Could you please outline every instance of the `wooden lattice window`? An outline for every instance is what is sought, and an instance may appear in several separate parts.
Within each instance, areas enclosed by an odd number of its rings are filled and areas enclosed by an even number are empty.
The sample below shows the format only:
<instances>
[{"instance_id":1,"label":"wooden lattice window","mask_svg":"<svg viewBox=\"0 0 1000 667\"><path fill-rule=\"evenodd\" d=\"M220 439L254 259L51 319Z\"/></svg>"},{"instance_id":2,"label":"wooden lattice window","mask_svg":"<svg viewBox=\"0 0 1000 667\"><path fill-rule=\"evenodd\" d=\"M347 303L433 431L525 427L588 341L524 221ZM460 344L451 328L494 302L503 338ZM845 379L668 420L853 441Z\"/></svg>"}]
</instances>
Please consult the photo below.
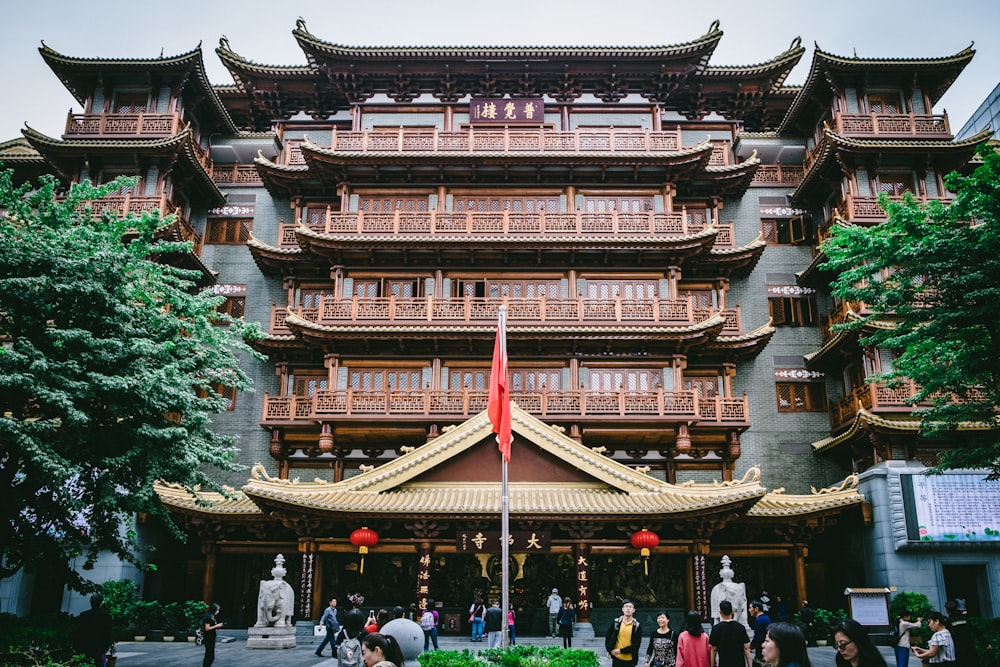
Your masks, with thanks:
<instances>
[{"instance_id":1,"label":"wooden lattice window","mask_svg":"<svg viewBox=\"0 0 1000 667\"><path fill-rule=\"evenodd\" d=\"M658 284L653 280L627 280L602 279L598 280L587 280L587 297L594 299L612 299L619 298L631 300L652 300L657 294Z\"/></svg>"},{"instance_id":2,"label":"wooden lattice window","mask_svg":"<svg viewBox=\"0 0 1000 667\"><path fill-rule=\"evenodd\" d=\"M774 325L789 326L811 326L816 324L818 319L818 311L815 296L805 297L772 297L768 299L770 314Z\"/></svg>"},{"instance_id":3,"label":"wooden lattice window","mask_svg":"<svg viewBox=\"0 0 1000 667\"><path fill-rule=\"evenodd\" d=\"M511 391L526 391L557 390L561 389L561 369L510 369L509 374L509 384Z\"/></svg>"},{"instance_id":4,"label":"wooden lattice window","mask_svg":"<svg viewBox=\"0 0 1000 667\"><path fill-rule=\"evenodd\" d=\"M421 389L422 369L417 369L350 368L348 375L350 388L357 390L370 391L416 391Z\"/></svg>"},{"instance_id":5,"label":"wooden lattice window","mask_svg":"<svg viewBox=\"0 0 1000 667\"><path fill-rule=\"evenodd\" d=\"M500 298L504 297L521 298L539 298L543 296L550 298L559 298L559 280L542 280L538 279L516 280L480 279L476 280L460 279L453 282L455 296L468 297L481 297Z\"/></svg>"},{"instance_id":6,"label":"wooden lattice window","mask_svg":"<svg viewBox=\"0 0 1000 667\"><path fill-rule=\"evenodd\" d=\"M332 288L302 288L299 293L299 306L308 309L319 309L324 298L332 295Z\"/></svg>"},{"instance_id":7,"label":"wooden lattice window","mask_svg":"<svg viewBox=\"0 0 1000 667\"><path fill-rule=\"evenodd\" d=\"M316 373L304 372L296 373L293 377L292 389L295 396L313 396L319 391L327 390L329 387L329 381L326 374L317 371Z\"/></svg>"},{"instance_id":8,"label":"wooden lattice window","mask_svg":"<svg viewBox=\"0 0 1000 667\"><path fill-rule=\"evenodd\" d=\"M812 383L800 382L778 382L776 386L778 412L810 412L827 410L827 403L825 385L817 382Z\"/></svg>"},{"instance_id":9,"label":"wooden lattice window","mask_svg":"<svg viewBox=\"0 0 1000 667\"><path fill-rule=\"evenodd\" d=\"M585 197L584 202L584 210L589 213L608 213L615 211L622 213L647 213L653 210L653 198L646 196L623 196L619 197Z\"/></svg>"},{"instance_id":10,"label":"wooden lattice window","mask_svg":"<svg viewBox=\"0 0 1000 667\"><path fill-rule=\"evenodd\" d=\"M212 383L212 389L221 396L222 396L225 401L225 411L231 411L235 409L235 402L237 390L233 387L226 386L216 383Z\"/></svg>"},{"instance_id":11,"label":"wooden lattice window","mask_svg":"<svg viewBox=\"0 0 1000 667\"><path fill-rule=\"evenodd\" d=\"M488 382L490 373L490 369L484 368L450 368L448 376L448 385L449 389L455 391L467 389L471 391L483 391L488 389Z\"/></svg>"},{"instance_id":12,"label":"wooden lattice window","mask_svg":"<svg viewBox=\"0 0 1000 667\"><path fill-rule=\"evenodd\" d=\"M589 373L589 388L593 391L653 391L660 387L663 373L658 369L622 369L591 369Z\"/></svg>"},{"instance_id":13,"label":"wooden lattice window","mask_svg":"<svg viewBox=\"0 0 1000 667\"><path fill-rule=\"evenodd\" d=\"M903 113L899 93L895 91L881 91L868 93L868 99L869 109L871 113L878 114L893 115Z\"/></svg>"},{"instance_id":14,"label":"wooden lattice window","mask_svg":"<svg viewBox=\"0 0 1000 667\"><path fill-rule=\"evenodd\" d=\"M914 177L912 172L904 171L880 171L877 176L878 180L878 192L893 196L902 196L904 192L915 193L916 191Z\"/></svg>"},{"instance_id":15,"label":"wooden lattice window","mask_svg":"<svg viewBox=\"0 0 1000 667\"><path fill-rule=\"evenodd\" d=\"M762 219L762 229L764 240L768 243L774 245L796 245L812 242L811 224L803 217L797 217L788 219Z\"/></svg>"},{"instance_id":16,"label":"wooden lattice window","mask_svg":"<svg viewBox=\"0 0 1000 667\"><path fill-rule=\"evenodd\" d=\"M689 287L680 286L678 290L678 296L682 299L691 299L693 307L697 309L713 309L715 306L715 291L709 288Z\"/></svg>"},{"instance_id":17,"label":"wooden lattice window","mask_svg":"<svg viewBox=\"0 0 1000 667\"><path fill-rule=\"evenodd\" d=\"M338 213L340 209L339 204L324 202L312 202L302 207L300 214L303 224L312 228L323 228L326 223L326 216L328 208L333 213Z\"/></svg>"},{"instance_id":18,"label":"wooden lattice window","mask_svg":"<svg viewBox=\"0 0 1000 667\"><path fill-rule=\"evenodd\" d=\"M453 207L455 212L499 213L505 211L513 213L557 213L559 209L559 197L499 197L483 195L455 194L453 198Z\"/></svg>"},{"instance_id":19,"label":"wooden lattice window","mask_svg":"<svg viewBox=\"0 0 1000 667\"><path fill-rule=\"evenodd\" d=\"M120 114L135 114L147 111L149 98L148 93L144 91L123 91L116 93L114 102L112 106L112 112Z\"/></svg>"},{"instance_id":20,"label":"wooden lattice window","mask_svg":"<svg viewBox=\"0 0 1000 667\"><path fill-rule=\"evenodd\" d=\"M360 279L356 278L353 283L352 292L353 296L359 298L372 298L384 296L392 296L409 299L421 296L421 289L422 281L416 278L402 279Z\"/></svg>"},{"instance_id":21,"label":"wooden lattice window","mask_svg":"<svg viewBox=\"0 0 1000 667\"><path fill-rule=\"evenodd\" d=\"M392 213L396 211L408 213L428 212L428 196L395 197L366 197L359 200L359 210L365 213Z\"/></svg>"},{"instance_id":22,"label":"wooden lattice window","mask_svg":"<svg viewBox=\"0 0 1000 667\"><path fill-rule=\"evenodd\" d=\"M224 302L217 307L217 312L228 315L235 319L239 319L243 318L245 310L245 297L241 296L234 296L230 297L226 297Z\"/></svg>"},{"instance_id":23,"label":"wooden lattice window","mask_svg":"<svg viewBox=\"0 0 1000 667\"><path fill-rule=\"evenodd\" d=\"M700 374L702 375L685 374L683 381L683 387L685 391L694 391L701 398L714 398L721 394L720 388L721 384L720 378L716 375Z\"/></svg>"},{"instance_id":24,"label":"wooden lattice window","mask_svg":"<svg viewBox=\"0 0 1000 667\"><path fill-rule=\"evenodd\" d=\"M252 220L248 219L224 218L214 218L208 220L207 225L206 244L212 244L225 245L230 244L234 245L245 244L249 239L252 227Z\"/></svg>"}]
</instances>

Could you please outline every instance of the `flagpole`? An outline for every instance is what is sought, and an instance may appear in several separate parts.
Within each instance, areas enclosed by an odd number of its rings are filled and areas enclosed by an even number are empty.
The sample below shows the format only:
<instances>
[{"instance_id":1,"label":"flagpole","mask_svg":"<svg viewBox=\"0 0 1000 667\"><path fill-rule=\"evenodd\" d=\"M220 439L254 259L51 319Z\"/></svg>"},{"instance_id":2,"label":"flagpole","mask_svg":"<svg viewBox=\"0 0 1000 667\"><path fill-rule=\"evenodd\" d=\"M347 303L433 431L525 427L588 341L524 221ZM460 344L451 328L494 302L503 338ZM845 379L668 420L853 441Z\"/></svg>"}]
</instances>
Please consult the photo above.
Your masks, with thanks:
<instances>
[{"instance_id":1,"label":"flagpole","mask_svg":"<svg viewBox=\"0 0 1000 667\"><path fill-rule=\"evenodd\" d=\"M502 570L501 585L502 589L501 598L502 620L501 649L507 651L510 639L509 634L509 557L509 502L508 473L509 443L508 445L508 456L501 454L502 473L501 478L501 548ZM498 329L501 333L504 348L503 353L505 361L507 357L506 344L506 304L499 307L498 322ZM507 413L509 419L509 390L504 392L503 398L507 403ZM504 378L504 386L507 387L507 378ZM507 372L507 366L505 362L503 371Z\"/></svg>"}]
</instances>

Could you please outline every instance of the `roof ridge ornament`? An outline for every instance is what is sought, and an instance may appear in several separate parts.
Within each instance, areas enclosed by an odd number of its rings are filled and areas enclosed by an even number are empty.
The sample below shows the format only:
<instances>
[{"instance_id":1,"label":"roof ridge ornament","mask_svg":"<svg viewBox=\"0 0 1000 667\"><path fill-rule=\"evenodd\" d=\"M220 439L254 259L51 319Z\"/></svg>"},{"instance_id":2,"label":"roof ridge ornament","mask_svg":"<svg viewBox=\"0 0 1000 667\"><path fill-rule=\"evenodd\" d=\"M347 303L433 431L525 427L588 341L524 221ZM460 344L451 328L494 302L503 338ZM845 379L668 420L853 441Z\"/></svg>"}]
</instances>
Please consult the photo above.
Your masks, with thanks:
<instances>
[{"instance_id":1,"label":"roof ridge ornament","mask_svg":"<svg viewBox=\"0 0 1000 667\"><path fill-rule=\"evenodd\" d=\"M858 485L859 481L858 474L852 473L841 482L818 490L814 487L810 487L812 494L817 495L831 494L845 491L851 489L855 489Z\"/></svg>"}]
</instances>

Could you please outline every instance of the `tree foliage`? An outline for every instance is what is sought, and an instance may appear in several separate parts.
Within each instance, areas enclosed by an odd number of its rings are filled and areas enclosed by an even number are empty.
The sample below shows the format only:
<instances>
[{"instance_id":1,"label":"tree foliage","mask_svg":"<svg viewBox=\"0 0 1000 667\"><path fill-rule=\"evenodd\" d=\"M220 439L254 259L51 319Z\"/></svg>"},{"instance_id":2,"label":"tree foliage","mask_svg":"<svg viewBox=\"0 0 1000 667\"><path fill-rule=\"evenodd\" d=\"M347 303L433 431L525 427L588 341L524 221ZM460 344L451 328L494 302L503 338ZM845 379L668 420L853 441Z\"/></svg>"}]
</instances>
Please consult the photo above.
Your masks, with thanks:
<instances>
[{"instance_id":1,"label":"tree foliage","mask_svg":"<svg viewBox=\"0 0 1000 667\"><path fill-rule=\"evenodd\" d=\"M900 354L889 371L870 379L893 383L910 378L919 388L912 399L923 436L948 444L936 469L987 468L991 479L1000 479L1000 424L996 407L1000 405L1000 156L985 144L978 151L983 161L968 177L952 172L944 180L955 197L948 205L935 200L922 204L907 194L900 203L881 198L888 220L873 227L839 226L821 248L828 258L826 266L838 274L831 287L834 294L845 300L864 303L872 314L841 326L864 332L861 344L892 349Z\"/></svg>"},{"instance_id":2,"label":"tree foliage","mask_svg":"<svg viewBox=\"0 0 1000 667\"><path fill-rule=\"evenodd\" d=\"M250 391L250 382L237 363L242 355L258 356L246 343L260 334L256 327L216 312L221 299L195 288L196 273L156 261L168 253L191 253L190 244L157 239L156 231L166 223L156 212L119 218L106 212L98 215L92 201L130 184L125 178L98 188L86 183L76 185L63 197L57 195L55 181L45 177L36 189L13 186L11 171L0 171L0 490L0 579L27 565L43 563L52 577L62 566L69 585L82 591L93 587L67 564L72 556L85 556L85 568L92 566L99 551L111 551L123 560L137 563L135 534L126 528L133 513L144 512L166 518L153 489L154 480L216 488L209 475L213 467L236 470L234 439L210 429L210 415L225 410L226 403L216 387Z\"/></svg>"}]
</instances>

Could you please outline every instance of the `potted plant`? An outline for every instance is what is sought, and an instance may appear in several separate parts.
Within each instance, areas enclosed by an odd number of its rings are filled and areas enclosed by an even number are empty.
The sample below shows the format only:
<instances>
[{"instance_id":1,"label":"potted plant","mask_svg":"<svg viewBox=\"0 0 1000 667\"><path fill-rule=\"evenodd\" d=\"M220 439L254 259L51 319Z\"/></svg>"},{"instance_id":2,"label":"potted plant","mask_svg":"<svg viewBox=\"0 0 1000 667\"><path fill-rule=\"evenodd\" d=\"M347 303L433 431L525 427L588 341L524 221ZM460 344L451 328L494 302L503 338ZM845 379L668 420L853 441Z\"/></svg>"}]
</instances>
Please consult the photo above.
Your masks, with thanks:
<instances>
[{"instance_id":1,"label":"potted plant","mask_svg":"<svg viewBox=\"0 0 1000 667\"><path fill-rule=\"evenodd\" d=\"M173 642L178 634L183 634L185 631L185 620L181 603L177 602L170 602L162 606L162 618L164 634L163 641L168 642Z\"/></svg>"},{"instance_id":2,"label":"potted plant","mask_svg":"<svg viewBox=\"0 0 1000 667\"><path fill-rule=\"evenodd\" d=\"M195 632L197 628L201 627L203 619L206 613L207 605L203 602L199 600L188 600L183 603L182 609L187 633L187 638L189 642L195 642Z\"/></svg>"},{"instance_id":3,"label":"potted plant","mask_svg":"<svg viewBox=\"0 0 1000 667\"><path fill-rule=\"evenodd\" d=\"M133 622L134 609L137 601L138 587L134 581L127 579L108 581L101 584L101 593L104 599L104 607L111 617L112 625L112 635L114 642L130 637L129 630Z\"/></svg>"},{"instance_id":4,"label":"potted plant","mask_svg":"<svg viewBox=\"0 0 1000 667\"><path fill-rule=\"evenodd\" d=\"M157 635L162 639L162 611L158 602L152 601L138 601L135 606L134 611L136 630L136 641L143 641L149 639L154 639Z\"/></svg>"},{"instance_id":5,"label":"potted plant","mask_svg":"<svg viewBox=\"0 0 1000 667\"><path fill-rule=\"evenodd\" d=\"M826 646L830 635L832 626L838 622L848 618L847 613L845 609L830 610L823 608L817 608L814 610L815 618L815 625L817 633L816 643L820 646Z\"/></svg>"}]
</instances>

